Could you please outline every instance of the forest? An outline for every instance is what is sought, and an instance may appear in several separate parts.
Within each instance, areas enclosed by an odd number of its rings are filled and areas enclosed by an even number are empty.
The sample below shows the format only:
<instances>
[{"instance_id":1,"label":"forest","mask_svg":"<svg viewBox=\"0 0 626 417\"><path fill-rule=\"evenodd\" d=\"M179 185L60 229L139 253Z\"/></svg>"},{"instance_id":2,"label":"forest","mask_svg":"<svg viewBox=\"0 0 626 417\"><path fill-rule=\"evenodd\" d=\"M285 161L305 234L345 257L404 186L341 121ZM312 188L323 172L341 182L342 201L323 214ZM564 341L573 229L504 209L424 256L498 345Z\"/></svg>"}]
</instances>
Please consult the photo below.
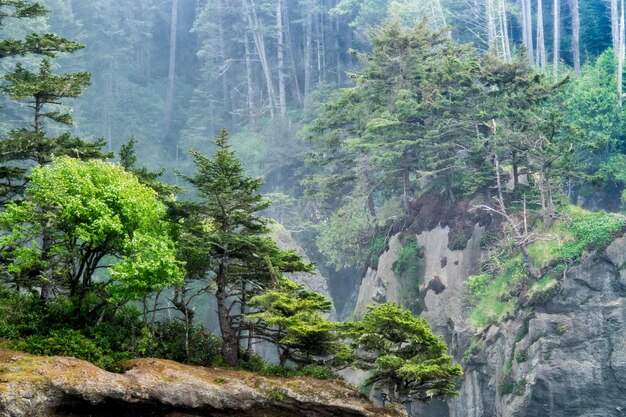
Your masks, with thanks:
<instances>
[{"instance_id":1,"label":"forest","mask_svg":"<svg viewBox=\"0 0 626 417\"><path fill-rule=\"evenodd\" d=\"M423 252L414 235L459 218L487 228L479 244L486 254L479 271L466 279L469 326L477 332L555 296L566 274L591 252L604 250L626 228L626 146L623 123L625 36L624 0L463 0L144 0L46 1L0 0L0 230L0 347L37 354L76 356L113 371L127 358L160 357L188 363L244 369L262 373L333 378L338 370L353 367L370 371L364 386L386 387L390 402L454 397L462 370L459 361L419 314L425 311L424 296L432 288L420 271ZM370 305L365 312L355 312L350 296L367 268L375 268L396 234L402 243L392 268L400 283L400 300ZM465 250L474 229L450 227L448 249ZM321 295L293 277L318 273L328 280L329 293ZM281 247L276 237L287 233L299 249ZM271 345L272 358L259 356L256 345Z\"/></svg>"}]
</instances>

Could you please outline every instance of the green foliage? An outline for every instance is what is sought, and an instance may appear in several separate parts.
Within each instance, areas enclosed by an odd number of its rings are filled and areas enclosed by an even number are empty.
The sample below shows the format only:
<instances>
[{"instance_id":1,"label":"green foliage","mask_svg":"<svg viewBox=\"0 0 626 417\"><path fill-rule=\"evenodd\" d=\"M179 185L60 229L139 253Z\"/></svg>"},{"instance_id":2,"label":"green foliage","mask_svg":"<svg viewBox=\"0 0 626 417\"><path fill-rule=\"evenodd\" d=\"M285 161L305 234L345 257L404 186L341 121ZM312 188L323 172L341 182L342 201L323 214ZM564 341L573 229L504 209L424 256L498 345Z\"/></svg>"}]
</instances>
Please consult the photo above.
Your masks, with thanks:
<instances>
[{"instance_id":1,"label":"green foliage","mask_svg":"<svg viewBox=\"0 0 626 417\"><path fill-rule=\"evenodd\" d=\"M408 237L403 240L400 250L395 260L392 265L392 269L398 278L401 286L401 303L412 310L419 308L417 301L419 297L419 286L423 280L419 273L420 264L419 259L419 254L422 248L418 244L414 237Z\"/></svg>"},{"instance_id":2,"label":"green foliage","mask_svg":"<svg viewBox=\"0 0 626 417\"><path fill-rule=\"evenodd\" d=\"M10 203L0 215L0 224L7 232L0 240L4 250L4 257L12 262L8 264L9 281L31 288L49 285L72 297L77 296L80 305L90 291L97 290L99 295L120 300L129 300L179 281L181 277L180 264L176 261L173 243L169 238L164 220L165 208L157 199L154 191L140 184L136 178L118 166L98 161L84 162L66 157L55 160L53 165L36 167L32 173L31 182L26 192L26 202ZM109 280L96 276L96 270L107 267L111 276Z\"/></svg>"},{"instance_id":3,"label":"green foliage","mask_svg":"<svg viewBox=\"0 0 626 417\"><path fill-rule=\"evenodd\" d=\"M514 312L517 306L516 298L511 295L512 290L518 285L527 279L527 275L525 270L522 256L518 255L511 258L504 254L505 260L500 260L501 266L495 273L489 272L485 272L481 274L469 277L466 283L470 291L470 295L473 307L470 313L470 323L478 329L492 322L497 322Z\"/></svg>"},{"instance_id":4,"label":"green foliage","mask_svg":"<svg viewBox=\"0 0 626 417\"><path fill-rule=\"evenodd\" d=\"M337 270L355 265L361 265L365 263L373 252L370 248L370 244L376 249L374 242L376 241L376 227L371 217L359 201L355 200L338 209L329 219L324 221L319 225L320 233L317 239L317 246L321 253L326 257L328 264L334 266Z\"/></svg>"},{"instance_id":5,"label":"green foliage","mask_svg":"<svg viewBox=\"0 0 626 417\"><path fill-rule=\"evenodd\" d=\"M300 365L307 364L314 362L316 357L326 356L334 353L337 342L333 324L321 316L331 310L333 304L320 294L304 290L303 286L298 285L284 277L279 279L278 286L252 298L249 303L251 307L260 309L260 312L247 315L247 319L251 321L257 329L254 333L269 339L280 348L280 365L284 366L287 360L291 360Z\"/></svg>"},{"instance_id":6,"label":"green foliage","mask_svg":"<svg viewBox=\"0 0 626 417\"><path fill-rule=\"evenodd\" d=\"M187 275L188 280L211 278L217 302L218 319L223 339L222 354L224 361L230 366L236 366L240 358L238 332L241 318L233 311L248 312L248 302L254 296L262 293L276 284L284 272L308 272L313 270L313 264L306 262L293 250L282 250L269 235L269 220L257 214L270 204L258 191L263 180L245 175L243 167L232 151L227 132L222 130L215 142L217 149L213 158L205 156L196 151L191 151L197 171L192 177L183 177L195 187L202 200L198 202L187 202L176 207L181 213L177 231L181 258L191 266ZM300 346L298 330L292 333L288 342Z\"/></svg>"},{"instance_id":7,"label":"green foliage","mask_svg":"<svg viewBox=\"0 0 626 417\"><path fill-rule=\"evenodd\" d=\"M392 401L400 401L407 398L426 399L439 396L444 397L455 395L455 379L462 374L461 368L446 352L447 347L439 337L434 335L426 322L422 319L414 317L410 312L395 304L384 304L376 306L369 306L368 310L360 321L344 324L344 330L347 337L351 339L354 347L367 352L365 357L357 356L355 365L371 371L367 384L386 388Z\"/></svg>"}]
</instances>

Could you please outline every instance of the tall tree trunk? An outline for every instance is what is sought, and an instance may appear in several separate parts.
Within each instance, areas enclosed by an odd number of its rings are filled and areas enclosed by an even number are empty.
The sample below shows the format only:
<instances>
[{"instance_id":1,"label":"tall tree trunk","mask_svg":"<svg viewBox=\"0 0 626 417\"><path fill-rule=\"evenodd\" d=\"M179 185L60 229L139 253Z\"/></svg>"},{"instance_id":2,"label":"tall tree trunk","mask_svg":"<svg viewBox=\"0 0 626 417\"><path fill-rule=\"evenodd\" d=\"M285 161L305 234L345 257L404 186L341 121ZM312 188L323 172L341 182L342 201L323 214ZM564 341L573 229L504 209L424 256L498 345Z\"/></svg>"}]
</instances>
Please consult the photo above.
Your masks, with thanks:
<instances>
[{"instance_id":1,"label":"tall tree trunk","mask_svg":"<svg viewBox=\"0 0 626 417\"><path fill-rule=\"evenodd\" d=\"M560 60L560 0L554 0L553 3L553 71L554 81L556 82L558 75L558 67Z\"/></svg>"},{"instance_id":2,"label":"tall tree trunk","mask_svg":"<svg viewBox=\"0 0 626 417\"><path fill-rule=\"evenodd\" d=\"M621 108L624 97L624 37L625 33L624 28L624 0L621 0L621 11L619 21L619 43L617 57L617 96L618 104Z\"/></svg>"},{"instance_id":3,"label":"tall tree trunk","mask_svg":"<svg viewBox=\"0 0 626 417\"><path fill-rule=\"evenodd\" d=\"M295 87L291 90L295 90L297 102L303 107L303 102L301 94L299 78L298 77L298 73L295 61L293 42L291 36L291 35L288 6L289 2L288 1L284 3L285 25L285 34L290 63L291 71L291 76Z\"/></svg>"},{"instance_id":4,"label":"tall tree trunk","mask_svg":"<svg viewBox=\"0 0 626 417\"><path fill-rule=\"evenodd\" d=\"M218 32L219 42L220 58L222 62L226 62L227 58L226 45L224 26L224 13L223 11L224 7L223 0L219 0L217 8L218 20ZM221 75L222 87L222 113L225 119L229 120L231 116L232 102L229 90L229 86L227 73L226 71Z\"/></svg>"},{"instance_id":5,"label":"tall tree trunk","mask_svg":"<svg viewBox=\"0 0 626 417\"><path fill-rule=\"evenodd\" d=\"M276 6L276 16L277 38L278 83L279 97L279 113L283 118L287 115L287 111L285 81L286 77L284 59L284 35L283 26L284 28L283 19L283 0L278 0Z\"/></svg>"},{"instance_id":6,"label":"tall tree trunk","mask_svg":"<svg viewBox=\"0 0 626 417\"><path fill-rule=\"evenodd\" d=\"M532 27L532 18L530 4L530 0L520 0L520 8L523 37L523 43L526 49L526 55L528 62L532 65L534 60L533 57L533 50Z\"/></svg>"},{"instance_id":7,"label":"tall tree trunk","mask_svg":"<svg viewBox=\"0 0 626 417\"><path fill-rule=\"evenodd\" d=\"M247 21L249 29L252 34L255 46L262 68L266 84L270 112L273 117L274 111L276 107L276 95L266 52L264 35L261 30L261 25L256 12L256 6L253 0L242 0L243 11Z\"/></svg>"},{"instance_id":8,"label":"tall tree trunk","mask_svg":"<svg viewBox=\"0 0 626 417\"><path fill-rule=\"evenodd\" d=\"M612 41L613 49L616 55L619 47L619 19L618 4L618 0L610 0L611 18L611 25Z\"/></svg>"},{"instance_id":9,"label":"tall tree trunk","mask_svg":"<svg viewBox=\"0 0 626 417\"><path fill-rule=\"evenodd\" d=\"M249 121L253 121L255 116L254 109L254 88L252 66L251 52L250 50L248 33L246 32L244 35L244 50L245 54L246 74L246 89L247 115Z\"/></svg>"},{"instance_id":10,"label":"tall tree trunk","mask_svg":"<svg viewBox=\"0 0 626 417\"><path fill-rule=\"evenodd\" d=\"M336 86L339 87L342 82L342 67L341 56L340 37L340 33L339 16L336 16L334 20L334 34L336 57Z\"/></svg>"},{"instance_id":11,"label":"tall tree trunk","mask_svg":"<svg viewBox=\"0 0 626 417\"><path fill-rule=\"evenodd\" d=\"M312 54L312 11L307 10L304 22L305 41L304 52L304 101L305 111L308 106L308 99L311 89L312 70L313 70L311 62Z\"/></svg>"},{"instance_id":12,"label":"tall tree trunk","mask_svg":"<svg viewBox=\"0 0 626 417\"><path fill-rule=\"evenodd\" d=\"M542 0L537 0L537 27L536 34L537 32L536 47L536 60L537 64L542 70L545 69L546 63L546 54L544 32L543 11L543 7Z\"/></svg>"},{"instance_id":13,"label":"tall tree trunk","mask_svg":"<svg viewBox=\"0 0 626 417\"><path fill-rule=\"evenodd\" d=\"M174 85L175 81L175 69L176 61L177 39L178 7L178 0L172 0L170 19L170 35L169 54L168 77L168 82L166 99L165 104L163 128L162 135L162 139L166 139L169 134L171 124L173 108Z\"/></svg>"},{"instance_id":14,"label":"tall tree trunk","mask_svg":"<svg viewBox=\"0 0 626 417\"><path fill-rule=\"evenodd\" d=\"M488 45L488 49L494 53L497 51L496 34L496 29L494 15L494 7L493 0L485 0L485 13L487 33Z\"/></svg>"},{"instance_id":15,"label":"tall tree trunk","mask_svg":"<svg viewBox=\"0 0 626 417\"><path fill-rule=\"evenodd\" d=\"M572 24L572 36L571 45L573 61L574 69L575 73L580 73L580 24L579 5L578 0L568 0L571 14Z\"/></svg>"},{"instance_id":16,"label":"tall tree trunk","mask_svg":"<svg viewBox=\"0 0 626 417\"><path fill-rule=\"evenodd\" d=\"M228 256L224 255L220 261L216 277L216 293L215 293L217 304L218 321L220 326L223 342L221 350L222 358L227 365L233 367L238 366L239 352L239 347L237 333L233 327L229 319L229 309L227 303L228 296L227 291L227 279L229 260Z\"/></svg>"},{"instance_id":17,"label":"tall tree trunk","mask_svg":"<svg viewBox=\"0 0 626 417\"><path fill-rule=\"evenodd\" d=\"M499 27L501 35L502 52L502 56L505 62L511 62L512 58L510 47L510 44L508 32L508 20L506 8L506 0L498 0L499 2L498 12L499 18Z\"/></svg>"}]
</instances>

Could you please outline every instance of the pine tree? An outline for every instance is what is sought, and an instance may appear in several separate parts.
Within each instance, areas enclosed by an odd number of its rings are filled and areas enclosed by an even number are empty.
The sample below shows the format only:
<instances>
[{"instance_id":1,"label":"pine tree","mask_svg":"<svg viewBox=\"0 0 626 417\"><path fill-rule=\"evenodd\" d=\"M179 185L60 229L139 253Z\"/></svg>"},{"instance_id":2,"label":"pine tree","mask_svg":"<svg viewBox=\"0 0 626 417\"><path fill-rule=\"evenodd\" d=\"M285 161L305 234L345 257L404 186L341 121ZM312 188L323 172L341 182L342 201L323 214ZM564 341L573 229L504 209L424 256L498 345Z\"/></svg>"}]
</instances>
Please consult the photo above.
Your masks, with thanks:
<instances>
[{"instance_id":1,"label":"pine tree","mask_svg":"<svg viewBox=\"0 0 626 417\"><path fill-rule=\"evenodd\" d=\"M246 176L242 166L230 148L227 131L222 130L215 142L217 150L213 158L206 157L195 150L191 151L197 171L193 177L185 177L188 182L195 187L202 201L198 203L187 203L185 208L190 215L187 219L183 238L190 242L188 254L200 259L195 263L197 276L205 277L211 272L217 305L217 314L223 340L222 355L227 365L236 366L240 357L239 342L247 328L241 322L241 313L247 313L250 297L276 284L279 276L284 272L311 271L314 265L305 262L293 251L280 249L268 235L269 220L259 216L258 212L268 207L269 203L258 192L263 180ZM202 250L194 249L193 242L206 244L209 262L202 262Z\"/></svg>"}]
</instances>

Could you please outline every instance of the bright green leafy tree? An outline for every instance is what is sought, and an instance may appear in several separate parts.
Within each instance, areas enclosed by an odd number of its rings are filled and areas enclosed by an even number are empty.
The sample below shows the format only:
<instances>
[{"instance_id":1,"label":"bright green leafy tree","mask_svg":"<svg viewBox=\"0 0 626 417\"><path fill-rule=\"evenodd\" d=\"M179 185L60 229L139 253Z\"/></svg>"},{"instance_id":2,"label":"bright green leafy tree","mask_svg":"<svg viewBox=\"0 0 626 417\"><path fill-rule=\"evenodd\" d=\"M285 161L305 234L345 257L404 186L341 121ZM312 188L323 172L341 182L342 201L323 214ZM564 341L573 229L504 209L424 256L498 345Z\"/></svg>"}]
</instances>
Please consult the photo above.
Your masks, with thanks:
<instances>
[{"instance_id":1,"label":"bright green leafy tree","mask_svg":"<svg viewBox=\"0 0 626 417\"><path fill-rule=\"evenodd\" d=\"M33 290L46 288L54 294L66 294L74 299L78 314L97 314L111 302L122 303L142 296L149 292L179 282L182 276L180 263L176 260L174 244L169 237L165 221L165 208L153 190L139 183L136 177L116 165L95 160L86 162L67 157L53 160L53 164L34 168L29 186L21 203L10 202L0 216L0 224L5 233L0 239L8 283Z\"/></svg>"}]
</instances>

